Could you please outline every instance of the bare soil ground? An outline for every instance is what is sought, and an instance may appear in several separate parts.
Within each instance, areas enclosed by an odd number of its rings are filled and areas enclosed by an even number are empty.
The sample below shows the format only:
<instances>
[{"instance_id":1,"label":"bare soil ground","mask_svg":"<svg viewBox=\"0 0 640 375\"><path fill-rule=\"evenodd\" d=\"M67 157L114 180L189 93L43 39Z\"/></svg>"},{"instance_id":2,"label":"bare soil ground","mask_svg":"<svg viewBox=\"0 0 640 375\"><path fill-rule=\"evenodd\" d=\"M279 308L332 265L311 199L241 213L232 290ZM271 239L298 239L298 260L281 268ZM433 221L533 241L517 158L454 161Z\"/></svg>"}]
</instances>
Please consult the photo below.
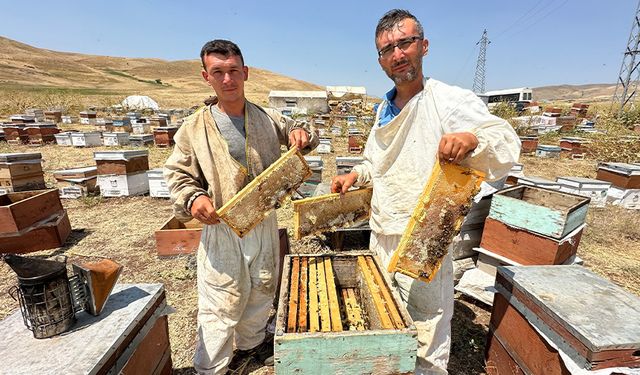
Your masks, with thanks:
<instances>
[{"instance_id":1,"label":"bare soil ground","mask_svg":"<svg viewBox=\"0 0 640 375\"><path fill-rule=\"evenodd\" d=\"M76 200L64 200L64 205L68 212L73 230L64 247L32 254L41 258L63 253L69 257L69 262L95 260L105 256L126 266L119 282L128 283L164 283L167 293L168 303L177 310L169 318L170 337L175 373L193 374L192 363L195 342L197 301L195 272L191 255L160 260L156 257L154 233L171 214L170 201L145 197L116 198L94 197ZM640 213L608 206L603 209L590 209L585 232L577 254L585 260L585 266L640 296ZM478 374L484 372L483 352L491 308L456 295L455 312L452 324L452 342L450 374ZM39 152L43 154L45 174L49 186L55 187L52 170L94 164L93 152L102 148L81 149L60 147L51 145L41 147L15 146L0 143L0 152ZM525 174L552 178L565 175L595 177L596 160L556 160L522 157L521 162L525 164ZM17 309L18 305L5 291L15 283L15 275L3 262L0 269L0 318L4 318ZM321 237L292 242L292 252L321 252L329 250L329 242ZM335 155L347 155L345 138L339 138L334 141L335 154L322 156L325 162L323 181L329 181L335 172ZM149 147L151 168L161 167L171 150ZM277 211L281 226L291 227L292 205L288 203ZM251 362L246 364L243 373L265 374L273 372L273 368ZM354 237L347 246L353 248L366 248L366 242Z\"/></svg>"}]
</instances>

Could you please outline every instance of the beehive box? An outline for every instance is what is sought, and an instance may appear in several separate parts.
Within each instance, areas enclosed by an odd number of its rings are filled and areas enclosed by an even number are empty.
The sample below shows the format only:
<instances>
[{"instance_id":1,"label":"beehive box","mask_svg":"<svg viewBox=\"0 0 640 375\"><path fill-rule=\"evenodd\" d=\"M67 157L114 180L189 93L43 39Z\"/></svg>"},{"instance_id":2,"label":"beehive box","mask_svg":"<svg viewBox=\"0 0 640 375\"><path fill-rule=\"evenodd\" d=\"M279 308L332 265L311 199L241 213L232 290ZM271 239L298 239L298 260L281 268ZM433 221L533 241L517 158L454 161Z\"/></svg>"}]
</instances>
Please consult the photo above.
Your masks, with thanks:
<instances>
[{"instance_id":1,"label":"beehive box","mask_svg":"<svg viewBox=\"0 0 640 375\"><path fill-rule=\"evenodd\" d=\"M106 146L119 146L128 145L130 142L129 137L129 133L119 132L113 132L109 133L103 133L103 144Z\"/></svg>"},{"instance_id":2,"label":"beehive box","mask_svg":"<svg viewBox=\"0 0 640 375\"><path fill-rule=\"evenodd\" d=\"M385 272L381 271L378 260L370 254L361 253L344 253L320 256L304 255L286 256L284 261L274 343L275 372L282 374L393 374L414 371L417 345L416 330L397 293L389 288L390 282Z\"/></svg>"},{"instance_id":3,"label":"beehive box","mask_svg":"<svg viewBox=\"0 0 640 375\"><path fill-rule=\"evenodd\" d=\"M562 264L576 254L581 238L584 225L578 227L561 239L557 239L531 232L522 228L512 227L492 218L487 218L481 240L480 246L494 253L513 260L523 265L545 265Z\"/></svg>"},{"instance_id":4,"label":"beehive box","mask_svg":"<svg viewBox=\"0 0 640 375\"><path fill-rule=\"evenodd\" d=\"M184 224L174 217L169 218L160 229L155 232L156 248L158 256L170 256L177 255L192 254L196 252L199 245L203 224L194 219Z\"/></svg>"},{"instance_id":5,"label":"beehive box","mask_svg":"<svg viewBox=\"0 0 640 375\"><path fill-rule=\"evenodd\" d=\"M297 190L298 194L303 198L307 198L312 196L322 181L322 176L323 168L324 164L320 156L306 156L304 157L312 172L312 174L309 178L305 180Z\"/></svg>"},{"instance_id":6,"label":"beehive box","mask_svg":"<svg viewBox=\"0 0 640 375\"><path fill-rule=\"evenodd\" d=\"M535 154L537 157L548 158L558 158L560 157L561 149L559 146L549 145L538 145L536 149Z\"/></svg>"},{"instance_id":7,"label":"beehive box","mask_svg":"<svg viewBox=\"0 0 640 375\"><path fill-rule=\"evenodd\" d=\"M71 226L66 211L62 210L54 214L47 219L38 222L26 228L16 232L8 233L0 233L0 248L3 252L19 254L49 249L57 248L63 245L71 230Z\"/></svg>"},{"instance_id":8,"label":"beehive box","mask_svg":"<svg viewBox=\"0 0 640 375\"><path fill-rule=\"evenodd\" d=\"M27 132L30 144L36 144L51 143L55 142L55 134L59 134L60 130L55 123L35 123L34 124L30 124L25 127L26 132Z\"/></svg>"},{"instance_id":9,"label":"beehive box","mask_svg":"<svg viewBox=\"0 0 640 375\"><path fill-rule=\"evenodd\" d=\"M88 147L99 146L102 144L101 135L99 132L74 132L70 134L72 145L76 147Z\"/></svg>"},{"instance_id":10,"label":"beehive box","mask_svg":"<svg viewBox=\"0 0 640 375\"><path fill-rule=\"evenodd\" d=\"M60 132L62 133L55 134L54 137L57 145L62 146L72 146L71 133L69 132Z\"/></svg>"},{"instance_id":11,"label":"beehive box","mask_svg":"<svg viewBox=\"0 0 640 375\"><path fill-rule=\"evenodd\" d=\"M162 284L116 284L100 316L93 316L85 312L77 313L77 324L68 332L50 339L38 340L24 325L21 314L18 310L0 323L0 338L4 344L0 349L0 354L3 359L1 367L5 368L16 374L143 374L168 375L172 373L171 351L169 339L168 320L166 313L166 295Z\"/></svg>"},{"instance_id":12,"label":"beehive box","mask_svg":"<svg viewBox=\"0 0 640 375\"><path fill-rule=\"evenodd\" d=\"M279 204L296 189L300 186L305 179L311 176L311 171L304 158L296 148L292 148L255 178L218 210L217 215L227 223L238 236L242 237L259 223Z\"/></svg>"},{"instance_id":13,"label":"beehive box","mask_svg":"<svg viewBox=\"0 0 640 375\"><path fill-rule=\"evenodd\" d=\"M352 170L354 166L358 165L364 162L364 158L360 157L336 157L336 171L337 175L347 174Z\"/></svg>"},{"instance_id":14,"label":"beehive box","mask_svg":"<svg viewBox=\"0 0 640 375\"><path fill-rule=\"evenodd\" d=\"M41 153L10 153L8 154L0 154L0 193L14 192L45 189L45 183L41 163Z\"/></svg>"},{"instance_id":15,"label":"beehive box","mask_svg":"<svg viewBox=\"0 0 640 375\"><path fill-rule=\"evenodd\" d=\"M177 127L160 126L153 129L154 142L156 146L163 147L167 147L171 146L175 143L173 138L178 129ZM165 123L166 123L166 119L162 119Z\"/></svg>"},{"instance_id":16,"label":"beehive box","mask_svg":"<svg viewBox=\"0 0 640 375\"><path fill-rule=\"evenodd\" d=\"M150 124L146 122L135 122L131 124L133 134L150 134L151 130Z\"/></svg>"},{"instance_id":17,"label":"beehive box","mask_svg":"<svg viewBox=\"0 0 640 375\"><path fill-rule=\"evenodd\" d=\"M606 205L608 189L611 187L611 183L604 181L593 179L578 177L557 177L556 182L560 184L560 191L583 196L590 198L590 205L597 207L603 207Z\"/></svg>"},{"instance_id":18,"label":"beehive box","mask_svg":"<svg viewBox=\"0 0 640 375\"><path fill-rule=\"evenodd\" d=\"M94 152L94 159L96 162L98 175L109 175L113 174L118 175L133 174L143 172L149 170L148 154L148 150L124 150L120 151L100 151Z\"/></svg>"},{"instance_id":19,"label":"beehive box","mask_svg":"<svg viewBox=\"0 0 640 375\"><path fill-rule=\"evenodd\" d=\"M640 166L632 164L622 163L601 163L598 168L596 179L610 182L615 186L622 189L640 189Z\"/></svg>"},{"instance_id":20,"label":"beehive box","mask_svg":"<svg viewBox=\"0 0 640 375\"><path fill-rule=\"evenodd\" d=\"M149 192L149 182L146 172L137 172L139 173L127 174L122 174L98 175L97 179L97 183L100 189L100 194L105 197L116 197L142 195Z\"/></svg>"},{"instance_id":21,"label":"beehive box","mask_svg":"<svg viewBox=\"0 0 640 375\"><path fill-rule=\"evenodd\" d=\"M388 272L400 272L413 278L430 281L439 269L448 247L452 240L458 233L465 215L468 213L473 197L479 190L484 174L474 170L449 163L443 164L436 163L429 179L422 193L403 234L399 245L393 254L388 268Z\"/></svg>"},{"instance_id":22,"label":"beehive box","mask_svg":"<svg viewBox=\"0 0 640 375\"><path fill-rule=\"evenodd\" d=\"M82 197L94 192L97 190L97 166L89 166L64 170L54 171L53 175L56 180L59 187L60 197L67 199L74 199Z\"/></svg>"},{"instance_id":23,"label":"beehive box","mask_svg":"<svg viewBox=\"0 0 640 375\"><path fill-rule=\"evenodd\" d=\"M607 201L613 205L618 205L624 208L629 209L640 209L640 189L622 189L612 186L607 192Z\"/></svg>"},{"instance_id":24,"label":"beehive box","mask_svg":"<svg viewBox=\"0 0 640 375\"><path fill-rule=\"evenodd\" d=\"M0 195L0 233L7 233L16 232L27 228L40 221L48 218L56 213L61 212L63 209L57 190L53 189L52 190L21 192L12 193Z\"/></svg>"},{"instance_id":25,"label":"beehive box","mask_svg":"<svg viewBox=\"0 0 640 375\"><path fill-rule=\"evenodd\" d=\"M560 190L561 185L557 182L536 176L522 176L518 178L518 184L538 187L546 189L556 190Z\"/></svg>"},{"instance_id":26,"label":"beehive box","mask_svg":"<svg viewBox=\"0 0 640 375\"><path fill-rule=\"evenodd\" d=\"M294 219L294 238L299 239L308 235L324 232L334 231L339 228L349 227L368 220L371 208L370 204L373 191L371 188L348 191L346 194L335 193L296 201L293 201Z\"/></svg>"},{"instance_id":27,"label":"beehive box","mask_svg":"<svg viewBox=\"0 0 640 375\"><path fill-rule=\"evenodd\" d=\"M560 348L580 369L593 370L619 366L624 367L640 368L640 358L637 354L640 347L640 298L603 279L581 266L530 266L526 267L504 267L498 268L494 306L489 327L490 335L496 338L519 368L535 374L569 374L556 348ZM555 347L548 344L547 340L551 341ZM492 353L490 343L488 354Z\"/></svg>"},{"instance_id":28,"label":"beehive box","mask_svg":"<svg viewBox=\"0 0 640 375\"><path fill-rule=\"evenodd\" d=\"M149 191L151 197L160 198L170 198L170 192L167 184L163 176L163 172L162 168L158 168L151 170L147 171L147 174L149 182Z\"/></svg>"},{"instance_id":29,"label":"beehive box","mask_svg":"<svg viewBox=\"0 0 640 375\"><path fill-rule=\"evenodd\" d=\"M151 145L154 143L154 139L152 134L131 134L129 138L132 146L141 147L149 145Z\"/></svg>"},{"instance_id":30,"label":"beehive box","mask_svg":"<svg viewBox=\"0 0 640 375\"><path fill-rule=\"evenodd\" d=\"M522 136L524 137L520 137L521 145L521 152L524 153L535 153L538 146L539 141L538 137L530 136Z\"/></svg>"},{"instance_id":31,"label":"beehive box","mask_svg":"<svg viewBox=\"0 0 640 375\"><path fill-rule=\"evenodd\" d=\"M490 211L489 217L512 227L520 228L557 239L561 239L585 222L588 208L589 198L531 186L520 185L504 189L494 194Z\"/></svg>"}]
</instances>

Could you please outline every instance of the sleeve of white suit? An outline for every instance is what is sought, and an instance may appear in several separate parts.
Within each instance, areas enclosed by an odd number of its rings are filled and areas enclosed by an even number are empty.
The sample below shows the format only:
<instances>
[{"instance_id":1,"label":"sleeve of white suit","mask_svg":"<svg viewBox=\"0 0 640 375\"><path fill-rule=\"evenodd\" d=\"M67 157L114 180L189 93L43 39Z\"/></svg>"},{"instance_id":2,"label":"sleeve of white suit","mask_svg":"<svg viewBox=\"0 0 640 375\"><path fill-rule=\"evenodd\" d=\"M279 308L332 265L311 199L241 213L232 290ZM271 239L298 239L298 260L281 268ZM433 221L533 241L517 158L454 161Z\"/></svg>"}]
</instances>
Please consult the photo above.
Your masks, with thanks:
<instances>
[{"instance_id":1,"label":"sleeve of white suit","mask_svg":"<svg viewBox=\"0 0 640 375\"><path fill-rule=\"evenodd\" d=\"M465 132L472 132L477 138L479 143L477 147L461 164L481 171L486 173L486 180L491 181L499 179L507 175L513 164L518 161L521 145L519 138L510 124L505 120L491 114L485 104L472 92L464 90L457 105L446 114L442 121L446 133Z\"/></svg>"},{"instance_id":2,"label":"sleeve of white suit","mask_svg":"<svg viewBox=\"0 0 640 375\"><path fill-rule=\"evenodd\" d=\"M372 147L368 147L365 145L363 156L363 162L357 165L353 168L352 172L356 172L358 175L356 182L355 181L354 186L359 187L366 187L372 185L372 165L371 161L370 154ZM371 138L374 131L373 128L370 133L369 138ZM369 140L366 142L369 143Z\"/></svg>"}]
</instances>

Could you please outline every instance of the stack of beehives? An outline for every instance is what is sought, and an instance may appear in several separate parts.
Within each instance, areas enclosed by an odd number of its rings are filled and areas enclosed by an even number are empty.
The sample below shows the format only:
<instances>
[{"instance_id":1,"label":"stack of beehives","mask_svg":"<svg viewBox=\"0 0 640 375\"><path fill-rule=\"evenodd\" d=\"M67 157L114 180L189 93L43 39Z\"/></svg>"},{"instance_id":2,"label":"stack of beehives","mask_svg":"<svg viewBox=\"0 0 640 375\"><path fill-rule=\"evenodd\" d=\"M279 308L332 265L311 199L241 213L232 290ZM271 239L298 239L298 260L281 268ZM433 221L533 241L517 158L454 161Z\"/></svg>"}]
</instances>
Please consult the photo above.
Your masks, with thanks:
<instances>
[{"instance_id":1,"label":"stack of beehives","mask_svg":"<svg viewBox=\"0 0 640 375\"><path fill-rule=\"evenodd\" d=\"M97 166L89 166L64 170L54 171L53 176L57 181L61 198L78 198L86 196L96 191L97 189Z\"/></svg>"},{"instance_id":2,"label":"stack of beehives","mask_svg":"<svg viewBox=\"0 0 640 375\"><path fill-rule=\"evenodd\" d=\"M42 158L40 153L11 153L7 154L0 154L0 193L16 192L32 190L44 189L45 185L42 167Z\"/></svg>"},{"instance_id":3,"label":"stack of beehives","mask_svg":"<svg viewBox=\"0 0 640 375\"><path fill-rule=\"evenodd\" d=\"M637 355L640 348L640 299L634 295L580 266L530 266L526 267L501 267L498 271L495 299L489 327L486 354L486 368L488 374L586 374L593 370L603 370L597 373L637 374L640 363Z\"/></svg>"},{"instance_id":4,"label":"stack of beehives","mask_svg":"<svg viewBox=\"0 0 640 375\"><path fill-rule=\"evenodd\" d=\"M122 151L102 151L94 152L94 159L97 165L97 172L98 176L97 181L102 196L108 197L131 196L145 194L149 192L149 183L147 173L149 167L147 150L124 150Z\"/></svg>"},{"instance_id":5,"label":"stack of beehives","mask_svg":"<svg viewBox=\"0 0 640 375\"><path fill-rule=\"evenodd\" d=\"M574 262L583 229L588 207L589 198L527 185L518 185L500 191L493 196L490 212L485 222L480 247L475 249L478 253L476 268L465 273L456 288L460 291L490 305L493 301L493 293L490 289L494 284L497 267L505 265L556 265Z\"/></svg>"},{"instance_id":6,"label":"stack of beehives","mask_svg":"<svg viewBox=\"0 0 640 375\"><path fill-rule=\"evenodd\" d=\"M597 179L612 183L607 193L607 200L614 205L619 205L628 209L640 209L640 164L616 163L603 163L598 166Z\"/></svg>"}]
</instances>

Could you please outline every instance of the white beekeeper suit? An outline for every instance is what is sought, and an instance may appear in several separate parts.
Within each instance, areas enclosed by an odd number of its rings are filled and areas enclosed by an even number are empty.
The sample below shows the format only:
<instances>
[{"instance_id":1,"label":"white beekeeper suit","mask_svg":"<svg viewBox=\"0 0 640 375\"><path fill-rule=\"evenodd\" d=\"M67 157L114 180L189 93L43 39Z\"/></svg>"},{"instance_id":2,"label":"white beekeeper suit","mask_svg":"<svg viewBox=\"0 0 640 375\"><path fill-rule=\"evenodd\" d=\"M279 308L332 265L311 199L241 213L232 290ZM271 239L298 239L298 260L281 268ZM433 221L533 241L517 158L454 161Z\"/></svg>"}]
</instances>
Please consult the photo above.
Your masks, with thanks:
<instances>
[{"instance_id":1,"label":"white beekeeper suit","mask_svg":"<svg viewBox=\"0 0 640 375\"><path fill-rule=\"evenodd\" d=\"M401 238L418 199L433 169L440 140L445 133L472 132L479 141L477 148L460 164L485 172L489 181L503 177L518 159L520 150L520 141L512 127L504 120L490 114L485 104L470 91L448 85L427 77L424 83L424 89L413 97L403 108L399 114L383 127L378 124L383 107L387 105L386 101L379 105L375 122L365 146L364 163L353 168L358 175L355 186L373 185L370 225L372 229L370 247L381 259L386 267ZM429 284L398 273L391 275L402 299L417 328L419 345L417 355L416 374L446 374L451 340L450 322L453 314L453 275L451 252L445 258L438 273Z\"/></svg>"}]
</instances>

